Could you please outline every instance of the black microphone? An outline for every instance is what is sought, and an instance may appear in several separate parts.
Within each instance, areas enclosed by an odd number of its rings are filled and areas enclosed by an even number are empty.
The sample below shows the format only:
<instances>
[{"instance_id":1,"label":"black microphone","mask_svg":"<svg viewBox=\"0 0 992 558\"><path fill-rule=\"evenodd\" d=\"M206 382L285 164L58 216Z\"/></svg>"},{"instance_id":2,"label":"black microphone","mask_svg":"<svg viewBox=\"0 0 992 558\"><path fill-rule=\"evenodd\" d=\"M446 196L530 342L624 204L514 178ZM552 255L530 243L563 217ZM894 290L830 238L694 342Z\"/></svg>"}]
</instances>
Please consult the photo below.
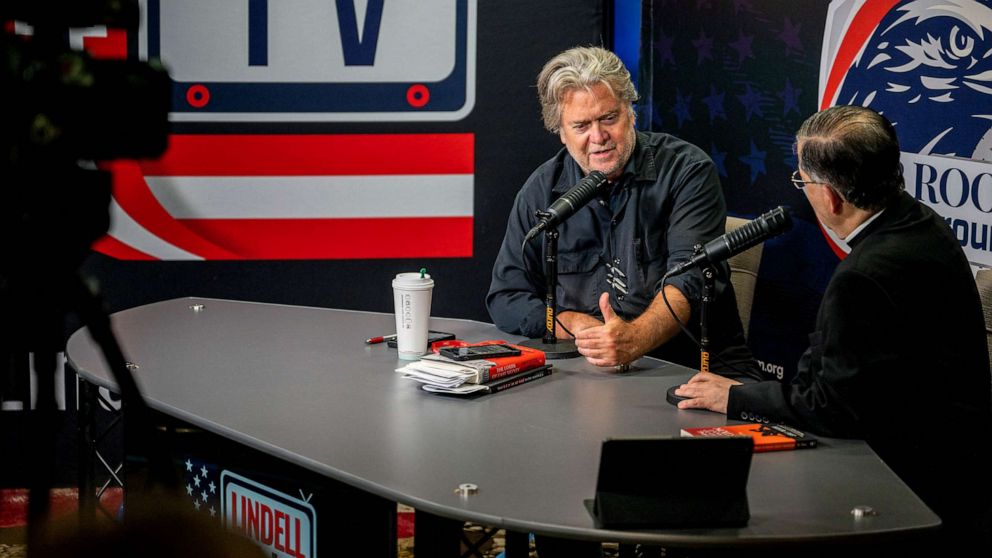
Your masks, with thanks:
<instances>
[{"instance_id":1,"label":"black microphone","mask_svg":"<svg viewBox=\"0 0 992 558\"><path fill-rule=\"evenodd\" d=\"M595 197L607 182L607 176L599 171L592 171L577 184L550 205L546 212L539 213L541 221L528 232L524 240L524 244L546 229L553 227L566 220L580 208L584 206Z\"/></svg>"},{"instance_id":2,"label":"black microphone","mask_svg":"<svg viewBox=\"0 0 992 558\"><path fill-rule=\"evenodd\" d=\"M696 253L687 261L675 266L668 272L668 276L677 275L695 266L707 262L714 264L727 259L756 245L791 229L791 219L785 207L779 207L759 216L750 222L707 243L700 252Z\"/></svg>"}]
</instances>

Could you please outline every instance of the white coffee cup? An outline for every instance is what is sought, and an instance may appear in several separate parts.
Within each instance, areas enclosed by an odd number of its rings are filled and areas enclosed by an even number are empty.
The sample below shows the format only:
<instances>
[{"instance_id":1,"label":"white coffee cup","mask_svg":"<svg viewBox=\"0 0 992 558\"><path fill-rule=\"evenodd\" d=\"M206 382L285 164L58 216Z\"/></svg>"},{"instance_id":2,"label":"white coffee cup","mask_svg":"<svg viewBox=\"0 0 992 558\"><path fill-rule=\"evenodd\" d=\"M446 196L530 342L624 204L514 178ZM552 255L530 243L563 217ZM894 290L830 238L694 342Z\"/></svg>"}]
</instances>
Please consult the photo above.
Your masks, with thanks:
<instances>
[{"instance_id":1,"label":"white coffee cup","mask_svg":"<svg viewBox=\"0 0 992 558\"><path fill-rule=\"evenodd\" d=\"M430 312L434 282L430 275L426 274L422 277L420 272L398 274L392 282L394 293L394 300L398 357L404 360L416 360L427 352L427 344Z\"/></svg>"}]
</instances>

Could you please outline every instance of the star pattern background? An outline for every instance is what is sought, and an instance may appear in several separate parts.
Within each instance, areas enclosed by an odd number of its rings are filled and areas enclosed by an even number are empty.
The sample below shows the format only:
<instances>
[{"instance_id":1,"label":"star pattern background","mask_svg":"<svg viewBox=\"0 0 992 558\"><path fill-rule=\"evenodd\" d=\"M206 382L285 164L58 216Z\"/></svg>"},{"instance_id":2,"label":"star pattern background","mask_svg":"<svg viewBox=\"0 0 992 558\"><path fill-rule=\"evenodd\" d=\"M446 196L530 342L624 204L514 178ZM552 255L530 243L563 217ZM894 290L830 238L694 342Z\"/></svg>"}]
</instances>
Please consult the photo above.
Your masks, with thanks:
<instances>
[{"instance_id":1,"label":"star pattern background","mask_svg":"<svg viewBox=\"0 0 992 558\"><path fill-rule=\"evenodd\" d=\"M788 178L798 164L793 150L794 134L804 120L817 110L818 72L828 0L657 0L645 3L640 70L639 128L670 133L697 145L711 157L720 175L729 214L751 218L782 204L791 207L797 219L792 233L766 242L752 314L749 344L758 360L784 368L786 377L792 374L807 341L822 294L837 262L825 240L802 192L792 187Z\"/></svg>"},{"instance_id":2,"label":"star pattern background","mask_svg":"<svg viewBox=\"0 0 992 558\"><path fill-rule=\"evenodd\" d=\"M183 463L184 478L185 484L184 490L192 508L196 511L217 519L221 521L221 501L219 472L216 465L196 460L188 456Z\"/></svg>"}]
</instances>

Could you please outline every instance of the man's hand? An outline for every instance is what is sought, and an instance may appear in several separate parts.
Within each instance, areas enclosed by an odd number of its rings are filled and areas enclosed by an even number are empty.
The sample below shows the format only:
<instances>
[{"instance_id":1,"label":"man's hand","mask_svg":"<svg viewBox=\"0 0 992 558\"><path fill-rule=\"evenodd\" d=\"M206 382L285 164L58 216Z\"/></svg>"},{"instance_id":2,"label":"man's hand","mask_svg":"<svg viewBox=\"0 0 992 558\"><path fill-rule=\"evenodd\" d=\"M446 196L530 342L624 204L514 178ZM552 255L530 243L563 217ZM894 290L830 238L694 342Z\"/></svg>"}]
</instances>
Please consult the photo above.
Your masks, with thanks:
<instances>
[{"instance_id":1,"label":"man's hand","mask_svg":"<svg viewBox=\"0 0 992 558\"><path fill-rule=\"evenodd\" d=\"M634 325L625 321L617 316L610 305L608 293L603 292L598 303L605 321L602 325L587 328L580 331L573 331L576 336L576 344L579 351L592 364L598 366L616 366L622 364L627 364L643 355L646 351L641 349L641 341L639 333Z\"/></svg>"},{"instance_id":2,"label":"man's hand","mask_svg":"<svg viewBox=\"0 0 992 558\"><path fill-rule=\"evenodd\" d=\"M592 316L580 312L570 311L565 311L557 315L558 320L562 324L556 324L556 336L560 339L570 339L579 332L592 327L602 326L603 322ZM562 329L563 324L572 335Z\"/></svg>"},{"instance_id":3,"label":"man's hand","mask_svg":"<svg viewBox=\"0 0 992 558\"><path fill-rule=\"evenodd\" d=\"M700 372L691 378L688 383L681 385L674 393L679 396L692 398L679 402L678 409L705 409L726 414L731 386L741 385L741 383L716 374L705 372Z\"/></svg>"}]
</instances>

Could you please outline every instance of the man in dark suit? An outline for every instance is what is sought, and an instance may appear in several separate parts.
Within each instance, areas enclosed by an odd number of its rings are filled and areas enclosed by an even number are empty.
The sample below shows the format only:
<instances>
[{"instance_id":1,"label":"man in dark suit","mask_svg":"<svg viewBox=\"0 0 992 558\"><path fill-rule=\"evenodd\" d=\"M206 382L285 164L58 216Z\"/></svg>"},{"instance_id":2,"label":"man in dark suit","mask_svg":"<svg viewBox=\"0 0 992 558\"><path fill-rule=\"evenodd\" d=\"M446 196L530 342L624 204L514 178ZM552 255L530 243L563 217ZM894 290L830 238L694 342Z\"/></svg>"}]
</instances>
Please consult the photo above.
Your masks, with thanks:
<instances>
[{"instance_id":1,"label":"man in dark suit","mask_svg":"<svg viewBox=\"0 0 992 558\"><path fill-rule=\"evenodd\" d=\"M982 517L989 508L990 372L981 305L976 285L960 245L941 217L905 192L895 131L886 118L867 108L840 105L813 115L798 130L796 147L800 167L792 181L804 191L819 220L852 248L850 254L839 264L823 296L809 348L801 359L795 379L787 384L773 381L744 384L712 374L698 374L675 393L692 398L679 404L682 409L701 408L727 413L728 418L759 422L783 422L826 436L864 438L874 450L942 519L950 540L964 540L988 525Z\"/></svg>"}]
</instances>

